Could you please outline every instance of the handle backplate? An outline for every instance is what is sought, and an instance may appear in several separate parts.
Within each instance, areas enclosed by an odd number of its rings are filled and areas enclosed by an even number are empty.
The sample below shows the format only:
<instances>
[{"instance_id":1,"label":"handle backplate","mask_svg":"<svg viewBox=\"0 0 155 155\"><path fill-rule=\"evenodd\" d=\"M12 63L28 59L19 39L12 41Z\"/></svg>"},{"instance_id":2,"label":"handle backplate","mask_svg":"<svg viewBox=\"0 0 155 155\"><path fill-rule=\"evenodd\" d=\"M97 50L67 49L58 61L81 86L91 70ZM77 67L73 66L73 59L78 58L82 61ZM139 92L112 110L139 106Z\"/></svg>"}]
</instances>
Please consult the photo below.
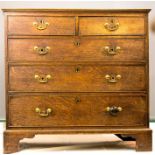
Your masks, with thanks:
<instances>
[{"instance_id":1,"label":"handle backplate","mask_svg":"<svg viewBox=\"0 0 155 155\"><path fill-rule=\"evenodd\" d=\"M123 108L119 106L120 107L113 106L111 107L106 107L106 111L110 113L109 114L114 116L118 114L117 113L122 111L123 109Z\"/></svg>"},{"instance_id":2,"label":"handle backplate","mask_svg":"<svg viewBox=\"0 0 155 155\"><path fill-rule=\"evenodd\" d=\"M37 74L35 74L34 77L39 83L47 83L50 78L51 80L51 75L50 74L43 76L41 76Z\"/></svg>"},{"instance_id":3,"label":"handle backplate","mask_svg":"<svg viewBox=\"0 0 155 155\"><path fill-rule=\"evenodd\" d=\"M34 46L34 51L35 51L40 55L45 55L50 51L50 47L49 46L43 47Z\"/></svg>"},{"instance_id":4,"label":"handle backplate","mask_svg":"<svg viewBox=\"0 0 155 155\"><path fill-rule=\"evenodd\" d=\"M112 56L117 55L120 51L121 50L120 46L105 46L104 49L105 53L110 56Z\"/></svg>"},{"instance_id":5,"label":"handle backplate","mask_svg":"<svg viewBox=\"0 0 155 155\"><path fill-rule=\"evenodd\" d=\"M33 26L38 30L43 30L47 29L47 27L49 24L50 23L46 22L42 19L41 20L37 22L33 22Z\"/></svg>"},{"instance_id":6,"label":"handle backplate","mask_svg":"<svg viewBox=\"0 0 155 155\"><path fill-rule=\"evenodd\" d=\"M104 26L107 30L111 31L115 31L119 28L120 24L119 25L118 19L114 18L110 18L109 17L108 22L105 23Z\"/></svg>"},{"instance_id":7,"label":"handle backplate","mask_svg":"<svg viewBox=\"0 0 155 155\"><path fill-rule=\"evenodd\" d=\"M106 82L113 83L117 83L118 81L119 80L123 77L119 74L108 74L104 76L106 77L104 78L108 81Z\"/></svg>"}]
</instances>

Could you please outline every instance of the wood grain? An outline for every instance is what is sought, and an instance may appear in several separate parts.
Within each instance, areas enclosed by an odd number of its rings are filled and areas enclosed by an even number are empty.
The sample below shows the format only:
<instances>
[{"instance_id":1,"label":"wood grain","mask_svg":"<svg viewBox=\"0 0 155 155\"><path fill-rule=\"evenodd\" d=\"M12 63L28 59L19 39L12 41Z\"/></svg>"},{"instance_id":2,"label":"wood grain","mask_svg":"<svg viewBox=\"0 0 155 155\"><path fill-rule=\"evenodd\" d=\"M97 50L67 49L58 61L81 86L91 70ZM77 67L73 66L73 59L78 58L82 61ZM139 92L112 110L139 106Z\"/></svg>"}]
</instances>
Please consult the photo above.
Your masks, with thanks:
<instances>
[{"instance_id":1,"label":"wood grain","mask_svg":"<svg viewBox=\"0 0 155 155\"><path fill-rule=\"evenodd\" d=\"M73 17L44 17L40 16L42 17L35 16L37 17L31 17L13 16L9 16L8 19L8 34L11 35L74 35L75 33L75 18ZM43 30L37 30L36 27L33 26L33 22L37 22L41 20L45 20L44 21L49 23L49 26L47 26L47 29Z\"/></svg>"},{"instance_id":2,"label":"wood grain","mask_svg":"<svg viewBox=\"0 0 155 155\"><path fill-rule=\"evenodd\" d=\"M41 130L43 129L29 130L24 129L24 130L19 129L11 130L10 129L4 132L4 139L5 143L4 148L4 153L13 153L18 151L22 149L22 147L20 147L19 142L21 140L24 138L32 138L37 134L63 134L61 133L70 134L79 134L83 133L96 134L100 133L101 134L118 134L122 133L128 136L129 135L133 135L136 139L136 147L135 145L136 151L151 151L152 149L152 131L149 129L142 128L140 129L137 128L133 129L105 129L101 128L91 129L86 128L84 129L76 128L72 129L71 128L67 129L49 129ZM144 136L146 138L142 140L144 141L138 141L141 140ZM143 142L143 145L140 144L139 142ZM10 141L13 141L13 143L10 143Z\"/></svg>"},{"instance_id":3,"label":"wood grain","mask_svg":"<svg viewBox=\"0 0 155 155\"><path fill-rule=\"evenodd\" d=\"M134 96L134 97L126 95L127 96L113 96L93 94L94 95L77 94L71 95L73 94L64 94L66 95L56 94L41 95L30 95L14 96L10 96L9 111L9 127L43 127L66 126L146 126L146 108L147 110L146 100L145 96ZM107 112L105 108L111 106L120 106L123 110L114 116ZM39 116L39 114L35 112L35 107L39 107L42 111L46 111L47 108L52 108L52 113L47 117L43 117Z\"/></svg>"},{"instance_id":4,"label":"wood grain","mask_svg":"<svg viewBox=\"0 0 155 155\"><path fill-rule=\"evenodd\" d=\"M19 151L21 149L19 145L20 140L24 138L31 138L38 134L100 134L104 133L130 136L136 140L136 151L152 151L152 132L149 128L149 54L148 47L149 43L148 32L148 15L149 9L101 10L69 9L4 9L5 21L5 46L6 104L6 129L4 132L4 153L11 153ZM119 53L113 56L108 55L104 50L104 46L120 46L121 49ZM115 116L111 116L109 113L104 111L107 106L120 106L124 109ZM119 26L117 30L110 31L105 28L105 24L112 18L119 22ZM38 115L35 111L36 106L45 111L49 106L53 110L49 117L43 118ZM108 83L104 76L107 74L121 74L121 79L116 83ZM43 47L50 46L50 51L45 55L40 55L33 50L34 46ZM39 83L34 77L35 73L43 77L51 73L51 79L46 83ZM37 30L33 23L42 20L49 23L45 30Z\"/></svg>"},{"instance_id":5,"label":"wood grain","mask_svg":"<svg viewBox=\"0 0 155 155\"><path fill-rule=\"evenodd\" d=\"M141 66L110 66L94 65L90 65L79 64L75 65L62 65L40 66L10 66L9 69L9 82L10 80L9 89L11 91L40 91L47 92L45 91L60 92L91 92L118 91L127 91L125 90L134 91L144 91L146 87L145 72L145 67ZM105 78L106 74L110 75L113 74L120 75L123 77L115 83L109 83ZM44 78L44 77L49 74L51 75L51 79L49 79L47 83L39 83L33 76L38 75ZM79 68L79 72L76 72L76 68Z\"/></svg>"},{"instance_id":6,"label":"wood grain","mask_svg":"<svg viewBox=\"0 0 155 155\"><path fill-rule=\"evenodd\" d=\"M82 17L80 18L79 19L79 34L82 35L144 35L145 33L144 23L144 19L143 17L139 18L141 17L113 17L111 18L117 19L120 25L118 29L114 31L110 31L106 29L105 30L104 24L107 23L110 17Z\"/></svg>"},{"instance_id":7,"label":"wood grain","mask_svg":"<svg viewBox=\"0 0 155 155\"><path fill-rule=\"evenodd\" d=\"M43 38L37 39L9 39L8 42L8 57L9 61L91 61L125 61L138 61L145 60L145 54L144 50L145 40L143 39L123 39L125 38L118 39L108 38L110 39L100 38L86 37L82 38L82 37L78 38L58 37L52 37L54 38L46 39L41 39ZM45 55L39 55L38 51L33 51L35 46L42 47L50 47L50 51ZM118 46L122 49L115 55L109 55L105 50L106 45L112 48L113 47L114 48ZM81 45L77 46L76 47L75 43L79 40L80 44Z\"/></svg>"}]
</instances>

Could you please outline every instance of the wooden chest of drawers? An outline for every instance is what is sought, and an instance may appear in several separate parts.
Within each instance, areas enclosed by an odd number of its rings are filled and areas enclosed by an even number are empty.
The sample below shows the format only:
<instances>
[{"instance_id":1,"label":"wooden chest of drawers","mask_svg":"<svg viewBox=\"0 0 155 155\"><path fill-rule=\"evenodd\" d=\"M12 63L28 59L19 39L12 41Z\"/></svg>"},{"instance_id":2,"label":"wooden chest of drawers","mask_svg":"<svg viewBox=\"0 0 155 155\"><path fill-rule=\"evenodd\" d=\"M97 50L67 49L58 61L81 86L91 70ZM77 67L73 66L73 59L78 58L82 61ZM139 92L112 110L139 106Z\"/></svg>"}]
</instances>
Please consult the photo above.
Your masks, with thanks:
<instances>
[{"instance_id":1,"label":"wooden chest of drawers","mask_svg":"<svg viewBox=\"0 0 155 155\"><path fill-rule=\"evenodd\" d=\"M114 134L125 140L131 137L136 141L136 151L150 151L152 146L152 133L149 127L149 87L148 44L148 14L149 10L9 10L5 9L6 45L6 116L7 120L6 129L4 133L4 153L11 153L19 150L19 141L24 138L31 138L38 134L49 134L96 133L101 133Z\"/></svg>"}]
</instances>

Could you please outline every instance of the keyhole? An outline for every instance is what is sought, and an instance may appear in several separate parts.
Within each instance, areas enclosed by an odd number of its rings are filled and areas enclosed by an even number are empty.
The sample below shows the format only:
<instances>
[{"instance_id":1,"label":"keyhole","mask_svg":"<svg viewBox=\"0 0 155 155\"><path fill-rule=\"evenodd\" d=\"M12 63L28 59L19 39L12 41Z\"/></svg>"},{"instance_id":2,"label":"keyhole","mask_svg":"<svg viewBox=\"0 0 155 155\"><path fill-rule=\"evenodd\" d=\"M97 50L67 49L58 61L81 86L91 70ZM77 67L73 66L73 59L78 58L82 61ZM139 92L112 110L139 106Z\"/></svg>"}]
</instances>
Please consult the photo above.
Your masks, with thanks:
<instances>
[{"instance_id":1,"label":"keyhole","mask_svg":"<svg viewBox=\"0 0 155 155\"><path fill-rule=\"evenodd\" d=\"M76 72L79 72L80 70L81 69L77 67L76 70Z\"/></svg>"},{"instance_id":2,"label":"keyhole","mask_svg":"<svg viewBox=\"0 0 155 155\"><path fill-rule=\"evenodd\" d=\"M111 78L113 81L115 79L113 75Z\"/></svg>"},{"instance_id":3,"label":"keyhole","mask_svg":"<svg viewBox=\"0 0 155 155\"><path fill-rule=\"evenodd\" d=\"M114 23L114 21L115 20L111 19L111 23Z\"/></svg>"},{"instance_id":4,"label":"keyhole","mask_svg":"<svg viewBox=\"0 0 155 155\"><path fill-rule=\"evenodd\" d=\"M77 46L80 46L80 42L77 42Z\"/></svg>"},{"instance_id":5,"label":"keyhole","mask_svg":"<svg viewBox=\"0 0 155 155\"><path fill-rule=\"evenodd\" d=\"M76 96L75 101L77 103L81 102L81 100L78 96L77 98Z\"/></svg>"}]
</instances>

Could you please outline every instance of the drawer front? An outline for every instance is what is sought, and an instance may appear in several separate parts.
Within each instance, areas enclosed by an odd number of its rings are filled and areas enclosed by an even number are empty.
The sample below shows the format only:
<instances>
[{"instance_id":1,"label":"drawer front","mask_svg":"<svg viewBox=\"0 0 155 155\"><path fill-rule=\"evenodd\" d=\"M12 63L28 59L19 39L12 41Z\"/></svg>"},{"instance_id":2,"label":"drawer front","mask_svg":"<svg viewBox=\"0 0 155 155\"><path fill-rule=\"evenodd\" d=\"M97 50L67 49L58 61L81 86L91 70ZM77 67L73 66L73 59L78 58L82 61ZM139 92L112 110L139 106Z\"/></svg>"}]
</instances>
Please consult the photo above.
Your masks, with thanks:
<instances>
[{"instance_id":1,"label":"drawer front","mask_svg":"<svg viewBox=\"0 0 155 155\"><path fill-rule=\"evenodd\" d=\"M141 96L109 95L111 96L98 94L92 95L86 94L62 95L57 95L47 94L45 95L18 95L9 97L9 126L16 127L43 127L66 126L141 126L145 126L147 117L147 111L146 96Z\"/></svg>"},{"instance_id":2,"label":"drawer front","mask_svg":"<svg viewBox=\"0 0 155 155\"><path fill-rule=\"evenodd\" d=\"M13 16L9 16L8 19L8 34L11 35L74 35L75 33L75 18L73 17L36 17L38 16L31 17Z\"/></svg>"},{"instance_id":3,"label":"drawer front","mask_svg":"<svg viewBox=\"0 0 155 155\"><path fill-rule=\"evenodd\" d=\"M145 34L144 17L80 17L79 22L79 31L80 35L143 35Z\"/></svg>"},{"instance_id":4,"label":"drawer front","mask_svg":"<svg viewBox=\"0 0 155 155\"><path fill-rule=\"evenodd\" d=\"M8 42L8 54L9 60L16 61L71 61L114 61L112 60L124 61L131 60L136 61L141 60L145 60L144 47L145 44L144 39L109 39L93 38L89 37L76 39L77 38L64 38L56 37L58 38L44 39L9 39Z\"/></svg>"},{"instance_id":5,"label":"drawer front","mask_svg":"<svg viewBox=\"0 0 155 155\"><path fill-rule=\"evenodd\" d=\"M113 91L128 91L126 90L135 91L144 91L146 83L145 74L145 67L141 66L118 66L88 65L80 65L67 64L63 65L51 65L45 66L47 65L41 66L38 65L34 66L9 66L9 90L14 91L42 91L63 92L84 92Z\"/></svg>"}]
</instances>

